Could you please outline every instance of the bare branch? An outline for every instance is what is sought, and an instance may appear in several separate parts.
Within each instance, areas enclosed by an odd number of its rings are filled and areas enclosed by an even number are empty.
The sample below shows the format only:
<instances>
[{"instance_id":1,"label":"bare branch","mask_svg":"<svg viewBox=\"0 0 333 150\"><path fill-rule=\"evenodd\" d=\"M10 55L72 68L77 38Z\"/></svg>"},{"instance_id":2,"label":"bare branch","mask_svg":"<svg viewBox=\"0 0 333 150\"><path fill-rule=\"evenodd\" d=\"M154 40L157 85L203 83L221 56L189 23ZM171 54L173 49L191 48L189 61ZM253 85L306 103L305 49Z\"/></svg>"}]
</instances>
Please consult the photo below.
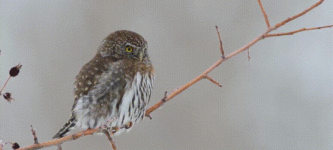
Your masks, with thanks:
<instances>
[{"instance_id":1,"label":"bare branch","mask_svg":"<svg viewBox=\"0 0 333 150\"><path fill-rule=\"evenodd\" d=\"M223 58L220 59L216 62L210 67L198 76L189 82L183 85L176 90L174 91L166 97L163 101L161 100L146 110L146 116L150 116L150 113L154 111L158 108L163 104L179 94L188 88L202 79L208 74L221 64L223 62L244 51L248 49L260 40L264 39L270 32L275 30L287 23L305 14L322 3L325 0L320 0L310 7L306 9L300 13L288 18L277 24L272 28L267 28L265 32L264 32L259 36L241 48L235 51L228 55L223 59Z\"/></svg>"}]
</instances>

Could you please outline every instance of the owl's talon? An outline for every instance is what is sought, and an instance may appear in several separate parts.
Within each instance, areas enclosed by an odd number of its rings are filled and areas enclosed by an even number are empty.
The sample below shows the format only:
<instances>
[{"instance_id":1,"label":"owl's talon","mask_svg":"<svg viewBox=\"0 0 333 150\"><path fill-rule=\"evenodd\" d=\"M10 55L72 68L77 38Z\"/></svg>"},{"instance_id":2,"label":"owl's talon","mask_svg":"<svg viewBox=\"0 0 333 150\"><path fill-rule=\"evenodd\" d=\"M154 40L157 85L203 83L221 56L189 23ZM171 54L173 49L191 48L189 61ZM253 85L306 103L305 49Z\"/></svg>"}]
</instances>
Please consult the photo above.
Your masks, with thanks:
<instances>
[{"instance_id":1,"label":"owl's talon","mask_svg":"<svg viewBox=\"0 0 333 150\"><path fill-rule=\"evenodd\" d=\"M124 125L125 130L126 129L128 129L132 127L134 125L132 124L134 123L130 122Z\"/></svg>"},{"instance_id":2,"label":"owl's talon","mask_svg":"<svg viewBox=\"0 0 333 150\"><path fill-rule=\"evenodd\" d=\"M119 129L119 127L113 127L112 130L112 134L116 133Z\"/></svg>"}]
</instances>

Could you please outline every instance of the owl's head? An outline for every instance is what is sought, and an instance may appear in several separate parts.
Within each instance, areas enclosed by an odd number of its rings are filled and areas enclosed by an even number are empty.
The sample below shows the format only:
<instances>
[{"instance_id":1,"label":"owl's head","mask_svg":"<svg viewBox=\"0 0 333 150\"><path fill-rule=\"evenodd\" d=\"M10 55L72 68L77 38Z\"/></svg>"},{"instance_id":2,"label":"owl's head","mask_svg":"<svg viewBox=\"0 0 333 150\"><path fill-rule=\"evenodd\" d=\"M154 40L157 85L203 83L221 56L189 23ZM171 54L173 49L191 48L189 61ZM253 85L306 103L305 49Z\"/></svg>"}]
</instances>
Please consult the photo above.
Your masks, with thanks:
<instances>
[{"instance_id":1,"label":"owl's head","mask_svg":"<svg viewBox=\"0 0 333 150\"><path fill-rule=\"evenodd\" d=\"M102 41L97 53L99 54L103 57L110 57L118 59L127 58L128 58L141 61L148 57L147 48L147 43L145 39L140 35L134 32L126 30L120 30L112 33Z\"/></svg>"}]
</instances>

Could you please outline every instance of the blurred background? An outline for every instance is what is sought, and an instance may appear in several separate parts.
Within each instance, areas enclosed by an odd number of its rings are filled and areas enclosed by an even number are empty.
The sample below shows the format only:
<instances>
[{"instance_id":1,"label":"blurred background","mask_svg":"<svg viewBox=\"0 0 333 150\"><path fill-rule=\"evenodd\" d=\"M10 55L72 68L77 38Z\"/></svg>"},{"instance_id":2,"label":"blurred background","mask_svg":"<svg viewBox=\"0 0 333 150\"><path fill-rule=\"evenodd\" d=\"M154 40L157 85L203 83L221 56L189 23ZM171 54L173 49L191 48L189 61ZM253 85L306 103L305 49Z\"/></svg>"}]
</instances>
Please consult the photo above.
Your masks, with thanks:
<instances>
[{"instance_id":1,"label":"blurred background","mask_svg":"<svg viewBox=\"0 0 333 150\"><path fill-rule=\"evenodd\" d=\"M30 130L30 124L35 127L40 142L48 141L64 124L69 118L74 98L73 93L74 78L84 64L94 56L101 41L112 32L122 29L132 30L142 35L149 42L149 52L156 70L156 77L150 106L163 98L165 90L169 92L195 78L220 58L219 43L214 25L219 26L226 54L230 53L245 45L266 30L266 25L257 1L236 0L232 1L203 1L199 0L185 1L60 1L1 0L0 5L0 33L1 37L0 48L2 52L0 59L0 85L2 86L7 78L9 69L19 63L23 65L20 75L10 80L5 90L12 93L15 101L10 104L0 98L0 141L18 142L22 147L34 143ZM113 138L119 150L140 149L157 149L161 150L176 149L308 149L333 149L333 50L333 28L299 33L291 36L268 38L259 42L250 48L251 61L247 61L247 53L242 53L225 62L209 75L223 85L222 89L207 80L202 80L167 103L161 108L152 113L153 120L144 119L129 132ZM301 18L289 23L274 33L285 32L307 27L314 27L332 24L333 1L328 0ZM316 0L307 1L299 0L262 0L272 26L273 25L311 6ZM82 138L62 145L64 150L93 149L99 150L112 149L105 136L94 135ZM7 145L5 149L12 149Z\"/></svg>"}]
</instances>

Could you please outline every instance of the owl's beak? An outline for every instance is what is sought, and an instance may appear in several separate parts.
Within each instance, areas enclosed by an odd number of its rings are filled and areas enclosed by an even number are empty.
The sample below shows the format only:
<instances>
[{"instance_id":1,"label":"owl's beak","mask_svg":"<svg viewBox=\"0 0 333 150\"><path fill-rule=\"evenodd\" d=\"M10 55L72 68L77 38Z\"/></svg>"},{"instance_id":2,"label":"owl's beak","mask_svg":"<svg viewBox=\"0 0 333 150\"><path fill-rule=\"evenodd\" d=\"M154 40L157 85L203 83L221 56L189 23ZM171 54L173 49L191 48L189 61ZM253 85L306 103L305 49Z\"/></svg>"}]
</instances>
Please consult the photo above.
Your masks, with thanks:
<instances>
[{"instance_id":1,"label":"owl's beak","mask_svg":"<svg viewBox=\"0 0 333 150\"><path fill-rule=\"evenodd\" d=\"M139 60L142 61L144 53L141 51L140 50L138 57L139 55Z\"/></svg>"}]
</instances>

